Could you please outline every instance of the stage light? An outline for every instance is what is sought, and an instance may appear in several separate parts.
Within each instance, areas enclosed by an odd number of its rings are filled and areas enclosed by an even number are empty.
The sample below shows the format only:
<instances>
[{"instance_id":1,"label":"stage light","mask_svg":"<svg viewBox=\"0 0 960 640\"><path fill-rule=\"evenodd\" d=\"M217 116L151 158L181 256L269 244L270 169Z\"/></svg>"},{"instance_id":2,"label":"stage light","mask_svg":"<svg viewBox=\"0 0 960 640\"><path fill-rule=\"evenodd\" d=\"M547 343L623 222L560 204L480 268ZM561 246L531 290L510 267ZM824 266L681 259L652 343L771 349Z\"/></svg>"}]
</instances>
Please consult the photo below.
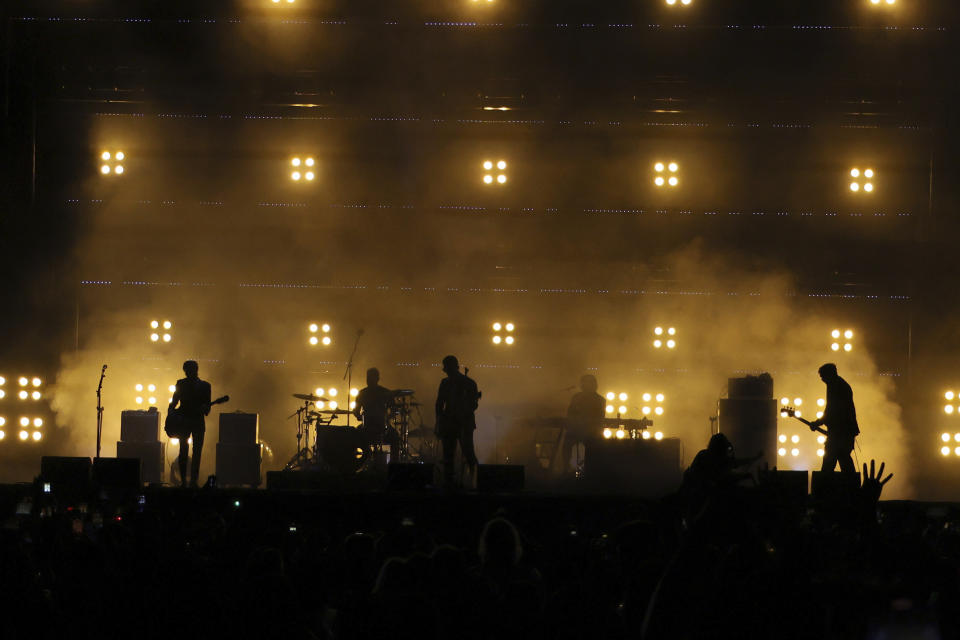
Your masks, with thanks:
<instances>
[{"instance_id":1,"label":"stage light","mask_svg":"<svg viewBox=\"0 0 960 640\"><path fill-rule=\"evenodd\" d=\"M944 442L949 442L951 437L949 433L942 433L941 436L941 440Z\"/></svg>"},{"instance_id":2,"label":"stage light","mask_svg":"<svg viewBox=\"0 0 960 640\"><path fill-rule=\"evenodd\" d=\"M609 439L612 437L613 433L611 429L609 428L604 428L602 434L604 438L605 439Z\"/></svg>"},{"instance_id":3,"label":"stage light","mask_svg":"<svg viewBox=\"0 0 960 640\"><path fill-rule=\"evenodd\" d=\"M308 343L312 346L316 346L320 344L324 346L330 346L332 343L332 339L330 335L331 330L331 326L326 323L319 325L316 323L310 323L308 326L309 337L308 338Z\"/></svg>"},{"instance_id":4,"label":"stage light","mask_svg":"<svg viewBox=\"0 0 960 640\"><path fill-rule=\"evenodd\" d=\"M34 441L40 441L42 438L42 432L36 431L32 432L32 437Z\"/></svg>"},{"instance_id":5,"label":"stage light","mask_svg":"<svg viewBox=\"0 0 960 640\"><path fill-rule=\"evenodd\" d=\"M498 345L502 344L513 345L515 341L515 338L513 334L515 327L514 323L510 322L502 323L498 321L492 324L492 328L494 332L492 339L493 344ZM500 334L504 332L504 336Z\"/></svg>"},{"instance_id":6,"label":"stage light","mask_svg":"<svg viewBox=\"0 0 960 640\"><path fill-rule=\"evenodd\" d=\"M620 428L616 430L616 438L619 439L624 439L626 436L626 432L624 429Z\"/></svg>"},{"instance_id":7,"label":"stage light","mask_svg":"<svg viewBox=\"0 0 960 640\"><path fill-rule=\"evenodd\" d=\"M168 320L158 321L160 320L152 320L149 327L153 330L150 335L150 341L155 343L159 342L170 343L172 340L172 333L170 332L172 328L172 322ZM161 327L163 331L160 331Z\"/></svg>"},{"instance_id":8,"label":"stage light","mask_svg":"<svg viewBox=\"0 0 960 640\"><path fill-rule=\"evenodd\" d=\"M841 350L848 353L852 351L853 347L852 341L854 337L854 333L850 328L843 331L839 329L835 329L831 331L831 337L833 341L830 346L831 350L835 352L840 352Z\"/></svg>"},{"instance_id":9,"label":"stage light","mask_svg":"<svg viewBox=\"0 0 960 640\"><path fill-rule=\"evenodd\" d=\"M940 451L943 456L949 456L950 452L950 447L946 446L942 446Z\"/></svg>"},{"instance_id":10,"label":"stage light","mask_svg":"<svg viewBox=\"0 0 960 640\"><path fill-rule=\"evenodd\" d=\"M38 417L33 420L33 425L35 428L39 428L43 426L43 419Z\"/></svg>"},{"instance_id":11,"label":"stage light","mask_svg":"<svg viewBox=\"0 0 960 640\"><path fill-rule=\"evenodd\" d=\"M653 342L653 347L659 349L665 346L668 349L674 349L677 345L675 338L677 331L675 327L669 327L665 329L660 326L654 328L655 338ZM668 339L663 340L664 336Z\"/></svg>"},{"instance_id":12,"label":"stage light","mask_svg":"<svg viewBox=\"0 0 960 640\"><path fill-rule=\"evenodd\" d=\"M786 443L787 439L786 435L782 434L780 436L779 434L778 441L781 443Z\"/></svg>"},{"instance_id":13,"label":"stage light","mask_svg":"<svg viewBox=\"0 0 960 640\"><path fill-rule=\"evenodd\" d=\"M954 440L959 443L960 443L960 433L955 433L954 436Z\"/></svg>"},{"instance_id":14,"label":"stage light","mask_svg":"<svg viewBox=\"0 0 960 640\"><path fill-rule=\"evenodd\" d=\"M947 415L952 415L954 412L954 406L952 405L946 405L944 408L945 413L949 414Z\"/></svg>"},{"instance_id":15,"label":"stage light","mask_svg":"<svg viewBox=\"0 0 960 640\"><path fill-rule=\"evenodd\" d=\"M679 183L679 167L678 163L672 161L668 163L658 161L653 165L654 173L654 183L658 188L666 186L673 187L677 187Z\"/></svg>"},{"instance_id":16,"label":"stage light","mask_svg":"<svg viewBox=\"0 0 960 640\"><path fill-rule=\"evenodd\" d=\"M26 377L22 376L18 379L19 386L24 387L28 385L29 381Z\"/></svg>"},{"instance_id":17,"label":"stage light","mask_svg":"<svg viewBox=\"0 0 960 640\"><path fill-rule=\"evenodd\" d=\"M359 390L356 388L351 388L350 392L350 396L355 398L356 397L358 396Z\"/></svg>"},{"instance_id":18,"label":"stage light","mask_svg":"<svg viewBox=\"0 0 960 640\"><path fill-rule=\"evenodd\" d=\"M647 430L646 429L642 431L642 437L644 440L648 440L652 438L652 434Z\"/></svg>"},{"instance_id":19,"label":"stage light","mask_svg":"<svg viewBox=\"0 0 960 640\"><path fill-rule=\"evenodd\" d=\"M4 440L5 438L5 433L1 428L0 430L0 441Z\"/></svg>"},{"instance_id":20,"label":"stage light","mask_svg":"<svg viewBox=\"0 0 960 640\"><path fill-rule=\"evenodd\" d=\"M28 417L21 417L19 423L20 421L20 426L24 427L28 427L30 423L30 421Z\"/></svg>"},{"instance_id":21,"label":"stage light","mask_svg":"<svg viewBox=\"0 0 960 640\"><path fill-rule=\"evenodd\" d=\"M100 167L100 172L102 176L117 175L122 175L124 172L124 166L121 162L125 159L125 155L123 151L117 151L112 153L107 150L103 150L99 157L101 162Z\"/></svg>"},{"instance_id":22,"label":"stage light","mask_svg":"<svg viewBox=\"0 0 960 640\"><path fill-rule=\"evenodd\" d=\"M19 390L18 395L19 399L24 400L25 400L29 397L29 393L25 390Z\"/></svg>"},{"instance_id":23,"label":"stage light","mask_svg":"<svg viewBox=\"0 0 960 640\"><path fill-rule=\"evenodd\" d=\"M658 431L654 433L654 438L659 441L663 439L663 433L659 431Z\"/></svg>"},{"instance_id":24,"label":"stage light","mask_svg":"<svg viewBox=\"0 0 960 640\"><path fill-rule=\"evenodd\" d=\"M336 410L338 407L338 403L335 401L330 401L328 404L330 410Z\"/></svg>"},{"instance_id":25,"label":"stage light","mask_svg":"<svg viewBox=\"0 0 960 640\"><path fill-rule=\"evenodd\" d=\"M330 388L327 393L331 397L336 397L338 393L337 389L335 388Z\"/></svg>"},{"instance_id":26,"label":"stage light","mask_svg":"<svg viewBox=\"0 0 960 640\"><path fill-rule=\"evenodd\" d=\"M605 412L609 414L613 413L615 409L616 408L612 405L607 404L605 408Z\"/></svg>"},{"instance_id":27,"label":"stage light","mask_svg":"<svg viewBox=\"0 0 960 640\"><path fill-rule=\"evenodd\" d=\"M818 449L817 449L816 453L818 457L823 457L824 455L824 449L820 448Z\"/></svg>"},{"instance_id":28,"label":"stage light","mask_svg":"<svg viewBox=\"0 0 960 640\"><path fill-rule=\"evenodd\" d=\"M2 427L6 425L6 418L2 416L0 416L0 427Z\"/></svg>"},{"instance_id":29,"label":"stage light","mask_svg":"<svg viewBox=\"0 0 960 640\"><path fill-rule=\"evenodd\" d=\"M869 168L862 171L858 168L854 168L849 172L852 179L849 185L851 193L860 193L858 192L871 193L875 190L873 180L875 176L875 171Z\"/></svg>"},{"instance_id":30,"label":"stage light","mask_svg":"<svg viewBox=\"0 0 960 640\"><path fill-rule=\"evenodd\" d=\"M38 400L40 399L42 394L38 391L34 390L31 394L31 398L34 400Z\"/></svg>"},{"instance_id":31,"label":"stage light","mask_svg":"<svg viewBox=\"0 0 960 640\"><path fill-rule=\"evenodd\" d=\"M641 397L644 403L641 408L641 412L645 417L652 413L658 416L662 416L664 412L664 408L662 405L665 400L665 395L662 393L658 393L644 392Z\"/></svg>"},{"instance_id":32,"label":"stage light","mask_svg":"<svg viewBox=\"0 0 960 640\"><path fill-rule=\"evenodd\" d=\"M798 448L795 448L791 449L791 454L794 458L795 457L799 456L799 450Z\"/></svg>"},{"instance_id":33,"label":"stage light","mask_svg":"<svg viewBox=\"0 0 960 640\"><path fill-rule=\"evenodd\" d=\"M798 443L800 439L798 435L794 435L792 436L791 437L791 442L795 444Z\"/></svg>"},{"instance_id":34,"label":"stage light","mask_svg":"<svg viewBox=\"0 0 960 640\"><path fill-rule=\"evenodd\" d=\"M782 447L778 449L778 455L781 456L785 456L787 452L785 448Z\"/></svg>"},{"instance_id":35,"label":"stage light","mask_svg":"<svg viewBox=\"0 0 960 640\"><path fill-rule=\"evenodd\" d=\"M958 456L960 456L960 447L956 447L954 450L954 454Z\"/></svg>"},{"instance_id":36,"label":"stage light","mask_svg":"<svg viewBox=\"0 0 960 640\"><path fill-rule=\"evenodd\" d=\"M28 439L29 438L29 434L26 430L22 430L19 432L19 436L20 440L24 441Z\"/></svg>"},{"instance_id":37,"label":"stage light","mask_svg":"<svg viewBox=\"0 0 960 640\"><path fill-rule=\"evenodd\" d=\"M482 164L484 172L482 180L484 184L489 185L497 184L498 185L504 185L507 181L507 176L505 172L507 168L507 162L504 160L499 160L495 162L491 160L485 160ZM497 173L494 175L494 168L496 168Z\"/></svg>"},{"instance_id":38,"label":"stage light","mask_svg":"<svg viewBox=\"0 0 960 640\"><path fill-rule=\"evenodd\" d=\"M621 392L618 396L618 397L621 402L625 402L628 398L628 394Z\"/></svg>"},{"instance_id":39,"label":"stage light","mask_svg":"<svg viewBox=\"0 0 960 640\"><path fill-rule=\"evenodd\" d=\"M298 182L302 180L309 182L315 180L315 170L316 160L312 157L293 157L290 162L292 169L290 175L291 180Z\"/></svg>"},{"instance_id":40,"label":"stage light","mask_svg":"<svg viewBox=\"0 0 960 640\"><path fill-rule=\"evenodd\" d=\"M664 0L668 6L674 6L678 5L685 6L690 6L694 0Z\"/></svg>"},{"instance_id":41,"label":"stage light","mask_svg":"<svg viewBox=\"0 0 960 640\"><path fill-rule=\"evenodd\" d=\"M825 444L826 438L825 436L821 434L817 438L817 443L822 445Z\"/></svg>"},{"instance_id":42,"label":"stage light","mask_svg":"<svg viewBox=\"0 0 960 640\"><path fill-rule=\"evenodd\" d=\"M945 399L948 400L952 401L955 397L955 393L951 390L950 390L945 393ZM1 385L3 383L1 382L0 382Z\"/></svg>"}]
</instances>

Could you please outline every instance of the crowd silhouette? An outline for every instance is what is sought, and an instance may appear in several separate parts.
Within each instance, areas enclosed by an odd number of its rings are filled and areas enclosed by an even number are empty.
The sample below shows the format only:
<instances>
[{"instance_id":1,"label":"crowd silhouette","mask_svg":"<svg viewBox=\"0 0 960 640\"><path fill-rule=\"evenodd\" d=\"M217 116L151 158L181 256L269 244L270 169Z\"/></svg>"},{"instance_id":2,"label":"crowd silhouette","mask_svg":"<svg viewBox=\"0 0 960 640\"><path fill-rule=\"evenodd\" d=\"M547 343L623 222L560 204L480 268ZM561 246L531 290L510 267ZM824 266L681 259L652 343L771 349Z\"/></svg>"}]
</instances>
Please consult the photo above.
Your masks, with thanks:
<instances>
[{"instance_id":1,"label":"crowd silhouette","mask_svg":"<svg viewBox=\"0 0 960 640\"><path fill-rule=\"evenodd\" d=\"M7 638L83 637L314 638L527 638L708 638L753 637L804 638L957 637L960 554L960 508L878 501L888 477L872 463L865 466L858 490L830 501L796 503L784 498L775 482L757 481L729 466L719 467L726 480L699 482L692 498L682 492L659 501L585 497L441 497L403 500L389 497L287 497L264 492L230 494L214 490L148 493L144 501L90 505L85 511L26 504L10 494L3 501L0 597L8 613L0 618L0 636Z\"/></svg>"}]
</instances>

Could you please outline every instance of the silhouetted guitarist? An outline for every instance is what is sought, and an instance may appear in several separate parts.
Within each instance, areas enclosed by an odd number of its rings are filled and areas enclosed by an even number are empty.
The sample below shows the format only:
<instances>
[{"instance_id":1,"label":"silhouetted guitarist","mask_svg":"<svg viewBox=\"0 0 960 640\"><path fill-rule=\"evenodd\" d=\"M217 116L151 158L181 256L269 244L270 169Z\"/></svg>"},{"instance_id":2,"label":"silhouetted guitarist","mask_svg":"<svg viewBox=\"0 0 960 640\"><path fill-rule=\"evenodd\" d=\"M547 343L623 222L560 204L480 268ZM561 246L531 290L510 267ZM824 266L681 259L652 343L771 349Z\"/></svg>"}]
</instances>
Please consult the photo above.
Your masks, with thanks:
<instances>
[{"instance_id":1,"label":"silhouetted guitarist","mask_svg":"<svg viewBox=\"0 0 960 640\"><path fill-rule=\"evenodd\" d=\"M187 460L189 456L189 439L192 435L194 448L192 457L190 482L193 487L197 486L202 451L205 433L205 416L209 414L211 407L211 384L198 378L199 367L197 361L189 360L182 365L186 377L177 381L176 389L168 409L173 411L178 405L183 419L183 424L179 440L180 449L178 461L182 487L186 485Z\"/></svg>"},{"instance_id":2,"label":"silhouetted guitarist","mask_svg":"<svg viewBox=\"0 0 960 640\"><path fill-rule=\"evenodd\" d=\"M828 363L820 367L818 371L827 388L826 395L826 405L822 418L809 423L811 429L822 431L819 427L826 424L827 428L822 467L821 471L834 471L838 463L842 472L857 472L856 468L851 457L856 437L860 432L858 426L851 386L838 375L836 364Z\"/></svg>"}]
</instances>

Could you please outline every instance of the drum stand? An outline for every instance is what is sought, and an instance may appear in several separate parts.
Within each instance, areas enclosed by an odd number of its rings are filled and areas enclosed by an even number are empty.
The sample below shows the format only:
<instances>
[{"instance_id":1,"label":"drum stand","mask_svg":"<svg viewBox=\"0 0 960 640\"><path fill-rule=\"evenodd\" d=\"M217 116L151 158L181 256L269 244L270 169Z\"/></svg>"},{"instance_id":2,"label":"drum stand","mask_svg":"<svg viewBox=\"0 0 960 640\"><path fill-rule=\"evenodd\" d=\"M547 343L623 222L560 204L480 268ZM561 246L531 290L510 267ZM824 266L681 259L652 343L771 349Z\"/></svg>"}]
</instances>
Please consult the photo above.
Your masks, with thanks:
<instances>
[{"instance_id":1,"label":"drum stand","mask_svg":"<svg viewBox=\"0 0 960 640\"><path fill-rule=\"evenodd\" d=\"M409 442L409 431L411 411L413 395L403 395L395 397L393 411L392 409L394 426L398 433L398 450L394 459L399 462L408 462L410 459Z\"/></svg>"},{"instance_id":2,"label":"drum stand","mask_svg":"<svg viewBox=\"0 0 960 640\"><path fill-rule=\"evenodd\" d=\"M316 456L314 450L309 447L309 426L316 418L312 420L310 414L310 401L304 401L304 406L299 409L287 419L297 416L297 452L283 468L283 470L302 470L316 465ZM301 449L301 441L303 441L303 445Z\"/></svg>"}]
</instances>

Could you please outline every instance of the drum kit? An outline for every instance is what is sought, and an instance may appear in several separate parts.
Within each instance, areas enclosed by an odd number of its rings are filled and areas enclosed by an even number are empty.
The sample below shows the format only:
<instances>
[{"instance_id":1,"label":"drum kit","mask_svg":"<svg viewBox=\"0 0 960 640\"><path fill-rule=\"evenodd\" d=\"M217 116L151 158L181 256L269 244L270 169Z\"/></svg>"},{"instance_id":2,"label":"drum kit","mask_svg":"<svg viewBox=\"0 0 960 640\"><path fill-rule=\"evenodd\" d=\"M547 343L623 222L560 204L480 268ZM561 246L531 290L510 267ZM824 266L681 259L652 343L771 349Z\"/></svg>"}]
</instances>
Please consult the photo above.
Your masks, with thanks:
<instances>
[{"instance_id":1,"label":"drum kit","mask_svg":"<svg viewBox=\"0 0 960 640\"><path fill-rule=\"evenodd\" d=\"M387 445L380 442L369 442L360 428L363 425L350 426L352 411L345 409L317 409L330 402L328 398L306 393L296 393L291 395L303 403L288 419L297 418L297 452L285 466L285 470L322 470L340 473L356 473L375 465L376 461L385 459ZM392 462L405 462L432 459L436 456L437 446L432 431L423 426L419 411L420 403L415 401L415 391L408 389L394 390L387 408L387 428L395 430L397 437L396 451L389 451ZM334 421L343 416L347 417L347 425L335 425ZM311 444L311 428L314 433Z\"/></svg>"}]
</instances>

